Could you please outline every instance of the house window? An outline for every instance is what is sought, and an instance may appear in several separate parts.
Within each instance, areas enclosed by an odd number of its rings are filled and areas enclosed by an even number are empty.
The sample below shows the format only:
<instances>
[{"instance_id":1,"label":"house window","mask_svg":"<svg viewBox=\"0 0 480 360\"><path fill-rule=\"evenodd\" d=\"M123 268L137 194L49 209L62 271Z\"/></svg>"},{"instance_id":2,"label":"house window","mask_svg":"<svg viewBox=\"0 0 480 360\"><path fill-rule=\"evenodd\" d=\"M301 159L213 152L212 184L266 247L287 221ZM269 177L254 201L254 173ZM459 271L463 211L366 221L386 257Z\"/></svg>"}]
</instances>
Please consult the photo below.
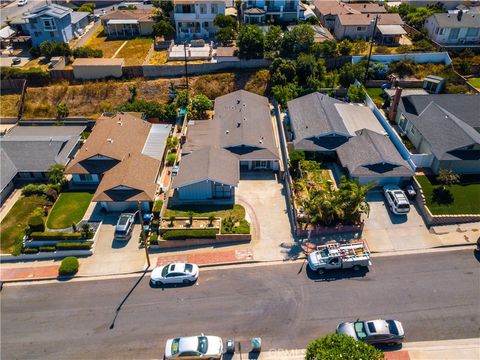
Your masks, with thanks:
<instances>
[{"instance_id":1,"label":"house window","mask_svg":"<svg viewBox=\"0 0 480 360\"><path fill-rule=\"evenodd\" d=\"M365 31L366 27L360 26L359 26L355 29L360 32Z\"/></svg>"},{"instance_id":2,"label":"house window","mask_svg":"<svg viewBox=\"0 0 480 360\"><path fill-rule=\"evenodd\" d=\"M80 181L91 181L93 180L93 176L90 174L79 174Z\"/></svg>"},{"instance_id":3,"label":"house window","mask_svg":"<svg viewBox=\"0 0 480 360\"><path fill-rule=\"evenodd\" d=\"M209 27L209 22L204 22L203 25L204 28L208 29Z\"/></svg>"},{"instance_id":4,"label":"house window","mask_svg":"<svg viewBox=\"0 0 480 360\"><path fill-rule=\"evenodd\" d=\"M413 126L412 126L410 130L410 132L413 136L414 134L415 136L416 132Z\"/></svg>"},{"instance_id":5,"label":"house window","mask_svg":"<svg viewBox=\"0 0 480 360\"><path fill-rule=\"evenodd\" d=\"M407 121L405 117L406 116L401 115L399 121L399 126L404 132L406 129L406 127Z\"/></svg>"},{"instance_id":6,"label":"house window","mask_svg":"<svg viewBox=\"0 0 480 360\"><path fill-rule=\"evenodd\" d=\"M200 4L200 14L206 14L207 12L207 5L205 4Z\"/></svg>"},{"instance_id":7,"label":"house window","mask_svg":"<svg viewBox=\"0 0 480 360\"><path fill-rule=\"evenodd\" d=\"M217 14L218 12L218 4L211 4L211 13L213 14Z\"/></svg>"},{"instance_id":8,"label":"house window","mask_svg":"<svg viewBox=\"0 0 480 360\"><path fill-rule=\"evenodd\" d=\"M56 31L57 29L55 23L52 18L48 18L46 19L42 19L43 21L44 29L47 31Z\"/></svg>"},{"instance_id":9,"label":"house window","mask_svg":"<svg viewBox=\"0 0 480 360\"><path fill-rule=\"evenodd\" d=\"M469 37L477 37L479 32L479 28L468 28L466 36Z\"/></svg>"},{"instance_id":10,"label":"house window","mask_svg":"<svg viewBox=\"0 0 480 360\"><path fill-rule=\"evenodd\" d=\"M440 28L439 30L439 34L442 35L444 34L444 28Z\"/></svg>"},{"instance_id":11,"label":"house window","mask_svg":"<svg viewBox=\"0 0 480 360\"><path fill-rule=\"evenodd\" d=\"M435 28L435 34L438 34L439 32L439 28Z\"/></svg>"},{"instance_id":12,"label":"house window","mask_svg":"<svg viewBox=\"0 0 480 360\"><path fill-rule=\"evenodd\" d=\"M454 40L458 38L459 32L460 29L456 28L451 28L450 31L448 38L450 40Z\"/></svg>"},{"instance_id":13,"label":"house window","mask_svg":"<svg viewBox=\"0 0 480 360\"><path fill-rule=\"evenodd\" d=\"M230 186L226 185L219 184L215 183L214 188L214 198L230 198L231 196L232 195Z\"/></svg>"}]
</instances>

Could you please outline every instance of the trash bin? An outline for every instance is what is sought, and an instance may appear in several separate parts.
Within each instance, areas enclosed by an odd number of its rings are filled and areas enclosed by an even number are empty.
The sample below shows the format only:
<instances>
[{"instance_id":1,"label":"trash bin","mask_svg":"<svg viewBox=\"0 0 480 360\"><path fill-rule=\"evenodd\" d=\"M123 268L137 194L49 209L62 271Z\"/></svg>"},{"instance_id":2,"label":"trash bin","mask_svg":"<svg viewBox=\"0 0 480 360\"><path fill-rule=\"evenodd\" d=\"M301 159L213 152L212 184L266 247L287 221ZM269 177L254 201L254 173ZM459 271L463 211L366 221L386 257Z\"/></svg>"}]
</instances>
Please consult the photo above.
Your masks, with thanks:
<instances>
[{"instance_id":1,"label":"trash bin","mask_svg":"<svg viewBox=\"0 0 480 360\"><path fill-rule=\"evenodd\" d=\"M233 354L235 351L235 341L230 339L226 341L226 347L225 345L226 353L229 354Z\"/></svg>"},{"instance_id":2,"label":"trash bin","mask_svg":"<svg viewBox=\"0 0 480 360\"><path fill-rule=\"evenodd\" d=\"M261 350L261 338L259 337L253 337L251 341L251 352L260 352Z\"/></svg>"}]
</instances>

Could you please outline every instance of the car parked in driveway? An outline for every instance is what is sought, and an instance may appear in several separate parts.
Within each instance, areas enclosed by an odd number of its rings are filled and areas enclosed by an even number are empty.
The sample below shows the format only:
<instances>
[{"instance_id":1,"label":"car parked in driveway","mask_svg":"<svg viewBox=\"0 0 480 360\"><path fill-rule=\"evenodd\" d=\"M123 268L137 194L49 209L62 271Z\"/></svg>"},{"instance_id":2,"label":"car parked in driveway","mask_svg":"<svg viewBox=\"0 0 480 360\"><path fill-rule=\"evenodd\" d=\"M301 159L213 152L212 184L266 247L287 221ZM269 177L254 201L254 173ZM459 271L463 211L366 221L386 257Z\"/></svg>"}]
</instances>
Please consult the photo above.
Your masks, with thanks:
<instances>
[{"instance_id":1,"label":"car parked in driveway","mask_svg":"<svg viewBox=\"0 0 480 360\"><path fill-rule=\"evenodd\" d=\"M337 326L336 333L349 335L355 339L361 341L371 344L379 344L394 345L402 343L404 339L404 330L402 324L396 320L386 320L379 319L375 320L362 321L358 320L354 322L346 322L342 323Z\"/></svg>"},{"instance_id":2,"label":"car parked in driveway","mask_svg":"<svg viewBox=\"0 0 480 360\"><path fill-rule=\"evenodd\" d=\"M383 187L384 193L390 208L393 213L397 215L403 215L407 214L410 210L410 204L408 199L403 190L401 190L398 186L394 185L387 185Z\"/></svg>"},{"instance_id":3,"label":"car parked in driveway","mask_svg":"<svg viewBox=\"0 0 480 360\"><path fill-rule=\"evenodd\" d=\"M154 269L151 274L151 282L153 285L172 284L193 284L198 278L199 274L199 270L198 266L194 264L184 263L174 263L162 266L161 266Z\"/></svg>"},{"instance_id":4,"label":"car parked in driveway","mask_svg":"<svg viewBox=\"0 0 480 360\"><path fill-rule=\"evenodd\" d=\"M133 231L135 214L131 213L122 213L119 218L115 227L115 231L114 238L116 240L120 240L125 241L130 239Z\"/></svg>"},{"instance_id":5,"label":"car parked in driveway","mask_svg":"<svg viewBox=\"0 0 480 360\"><path fill-rule=\"evenodd\" d=\"M203 334L199 336L180 337L167 340L165 351L165 359L169 360L174 359L199 359L214 360L221 359L223 351L223 343L221 338L217 336L207 336Z\"/></svg>"}]
</instances>

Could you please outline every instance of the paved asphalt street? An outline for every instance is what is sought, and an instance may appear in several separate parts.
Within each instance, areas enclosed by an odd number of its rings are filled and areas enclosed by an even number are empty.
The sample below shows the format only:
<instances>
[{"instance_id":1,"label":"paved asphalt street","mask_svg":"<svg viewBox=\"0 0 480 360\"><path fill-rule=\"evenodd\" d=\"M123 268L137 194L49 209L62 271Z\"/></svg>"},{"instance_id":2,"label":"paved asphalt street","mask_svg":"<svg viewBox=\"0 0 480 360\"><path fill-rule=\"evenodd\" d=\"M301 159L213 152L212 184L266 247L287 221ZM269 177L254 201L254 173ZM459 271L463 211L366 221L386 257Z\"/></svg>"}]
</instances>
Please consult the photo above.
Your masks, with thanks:
<instances>
[{"instance_id":1,"label":"paved asphalt street","mask_svg":"<svg viewBox=\"0 0 480 360\"><path fill-rule=\"evenodd\" d=\"M44 0L29 0L27 4L23 6L18 6L16 0L1 9L0 12L0 18L1 26L6 25L6 20L13 18L20 15L24 12L26 12L31 9L41 6L47 2Z\"/></svg>"},{"instance_id":2,"label":"paved asphalt street","mask_svg":"<svg viewBox=\"0 0 480 360\"><path fill-rule=\"evenodd\" d=\"M339 321L361 318L395 318L402 321L406 330L407 341L420 341L480 337L480 273L479 263L472 251L450 251L436 253L402 256L373 258L374 263L367 274L347 272L331 273L322 278L307 272L300 263L221 270L210 270L201 272L198 285L175 288L150 288L148 276L141 280L121 307L113 327L110 329L117 308L138 280L137 278L18 286L6 285L1 293L1 359L26 359L30 358L71 359L141 359L162 357L165 341L168 337L205 333L235 339L242 342L244 351L248 351L246 340L253 336L262 336L264 349L304 348L312 339L334 331Z\"/></svg>"}]
</instances>

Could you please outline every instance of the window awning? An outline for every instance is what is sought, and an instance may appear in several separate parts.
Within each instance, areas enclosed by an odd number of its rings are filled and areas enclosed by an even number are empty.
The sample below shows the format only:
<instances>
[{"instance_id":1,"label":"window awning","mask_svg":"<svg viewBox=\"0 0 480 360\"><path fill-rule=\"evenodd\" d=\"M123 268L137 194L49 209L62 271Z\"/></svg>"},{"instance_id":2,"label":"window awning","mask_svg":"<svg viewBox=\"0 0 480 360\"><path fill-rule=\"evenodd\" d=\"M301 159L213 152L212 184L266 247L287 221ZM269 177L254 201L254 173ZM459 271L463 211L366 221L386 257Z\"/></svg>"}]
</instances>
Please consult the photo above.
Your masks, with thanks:
<instances>
[{"instance_id":1,"label":"window awning","mask_svg":"<svg viewBox=\"0 0 480 360\"><path fill-rule=\"evenodd\" d=\"M377 27L380 33L385 36L386 35L404 35L408 33L403 29L404 28L400 25L377 25Z\"/></svg>"},{"instance_id":2,"label":"window awning","mask_svg":"<svg viewBox=\"0 0 480 360\"><path fill-rule=\"evenodd\" d=\"M115 25L132 24L139 24L139 21L135 19L110 19L112 20L108 20L107 25Z\"/></svg>"}]
</instances>

